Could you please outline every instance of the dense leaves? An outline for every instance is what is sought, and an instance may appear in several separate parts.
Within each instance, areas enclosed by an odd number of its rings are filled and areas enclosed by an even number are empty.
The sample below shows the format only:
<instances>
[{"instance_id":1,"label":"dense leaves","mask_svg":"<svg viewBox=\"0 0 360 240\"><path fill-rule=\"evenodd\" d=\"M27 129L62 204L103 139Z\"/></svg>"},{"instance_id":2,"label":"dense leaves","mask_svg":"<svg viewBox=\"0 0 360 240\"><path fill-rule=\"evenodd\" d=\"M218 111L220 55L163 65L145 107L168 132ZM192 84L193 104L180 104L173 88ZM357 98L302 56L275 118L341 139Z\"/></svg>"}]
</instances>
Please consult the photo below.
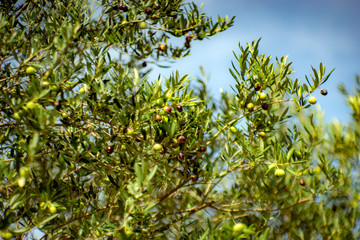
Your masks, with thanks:
<instances>
[{"instance_id":1,"label":"dense leaves","mask_svg":"<svg viewBox=\"0 0 360 240\"><path fill-rule=\"evenodd\" d=\"M260 54L259 39L236 50L230 73L234 79L233 92L222 92L221 101L215 101L208 93L205 79L200 79L196 82L175 72L171 76L148 79L152 64L162 65L189 54L192 42L211 36L225 30L233 24L233 19L220 18L215 23L194 4L181 1L155 0L143 1L34 1L1 1L0 30L0 85L1 89L0 102L0 230L3 238L40 236L46 239L68 238L75 239L91 238L124 239L221 239L260 238L319 239L324 238L359 239L359 187L355 184L359 177L359 125L360 113L359 88L353 96L340 86L353 111L353 121L348 126L337 123L323 124L319 112L311 107L311 92L320 91L320 86L327 81L330 75L322 64L302 81L291 77L292 68L286 57L274 58ZM177 47L173 42L173 38L183 38L183 44Z\"/></svg>"}]
</instances>

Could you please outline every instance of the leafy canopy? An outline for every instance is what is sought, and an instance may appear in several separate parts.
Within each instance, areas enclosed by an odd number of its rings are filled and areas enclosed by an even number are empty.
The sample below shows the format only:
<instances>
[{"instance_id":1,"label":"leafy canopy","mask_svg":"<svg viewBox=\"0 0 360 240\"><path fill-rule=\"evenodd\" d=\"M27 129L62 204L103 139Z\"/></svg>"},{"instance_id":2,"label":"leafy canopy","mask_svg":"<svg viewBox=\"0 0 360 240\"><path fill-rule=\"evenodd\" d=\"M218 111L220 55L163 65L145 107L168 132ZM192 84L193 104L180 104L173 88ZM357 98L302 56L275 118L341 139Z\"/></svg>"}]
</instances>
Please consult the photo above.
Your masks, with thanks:
<instances>
[{"instance_id":1,"label":"leafy canopy","mask_svg":"<svg viewBox=\"0 0 360 240\"><path fill-rule=\"evenodd\" d=\"M21 1L1 1L0 25L0 85L1 89L0 102L0 231L3 238L21 237L51 239L236 239L245 238L258 239L277 238L300 239L358 239L359 188L354 182L359 178L359 135L360 103L359 88L353 96L340 86L353 111L353 120L348 126L337 123L323 124L318 109L312 112L309 96L328 80L330 75L322 64L303 80L292 78L292 68L286 57L274 58L259 53L259 40L242 46L235 52L230 73L235 80L232 93L222 92L221 101L216 101L208 94L206 79L191 80L187 75L181 76L176 72L167 78L148 79L153 64L160 66L189 55L192 41L201 40L225 30L233 24L234 18L219 17L215 22L193 3L164 0L132 1L47 1L43 0ZM174 38L182 39L184 43L179 46L173 43Z\"/></svg>"}]
</instances>

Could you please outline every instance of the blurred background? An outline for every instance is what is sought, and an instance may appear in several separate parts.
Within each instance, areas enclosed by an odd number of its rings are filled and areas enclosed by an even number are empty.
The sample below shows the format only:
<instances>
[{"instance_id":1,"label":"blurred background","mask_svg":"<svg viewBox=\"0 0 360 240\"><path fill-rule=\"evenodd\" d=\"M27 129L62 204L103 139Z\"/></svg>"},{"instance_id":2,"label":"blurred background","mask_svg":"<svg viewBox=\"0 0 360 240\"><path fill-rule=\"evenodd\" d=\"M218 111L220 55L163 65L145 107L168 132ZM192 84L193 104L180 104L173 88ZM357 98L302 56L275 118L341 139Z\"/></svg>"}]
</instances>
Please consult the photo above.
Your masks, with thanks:
<instances>
[{"instance_id":1,"label":"blurred background","mask_svg":"<svg viewBox=\"0 0 360 240\"><path fill-rule=\"evenodd\" d=\"M189 74L192 79L201 76L199 66L203 66L205 73L209 74L208 87L210 91L216 98L220 97L220 88L231 91L230 85L234 85L235 81L231 76L228 69L232 66L230 61L234 60L233 53L239 54L238 46L239 42L243 47L248 42L261 38L260 45L260 53L277 57L288 56L288 62L293 62L294 77L306 82L304 75L312 74L311 66L318 68L320 61L326 66L326 74L335 68L330 78L322 87L328 90L328 96L322 96L319 88L313 95L317 98L318 103L325 112L325 120L330 122L336 118L340 121L346 121L350 119L350 108L346 106L345 100L337 89L338 83L343 82L348 90L353 89L355 76L360 73L360 0L304 0L300 1L278 0L227 0L221 1L215 0L193 1L200 6L203 1L203 12L207 12L210 16L215 18L219 15L223 17L236 15L235 24L226 31L207 39L191 42L192 50L191 55L172 64L170 68L155 68L149 78L156 78L160 74L165 77L177 69L181 75ZM183 45L184 39L179 39L179 44Z\"/></svg>"}]
</instances>

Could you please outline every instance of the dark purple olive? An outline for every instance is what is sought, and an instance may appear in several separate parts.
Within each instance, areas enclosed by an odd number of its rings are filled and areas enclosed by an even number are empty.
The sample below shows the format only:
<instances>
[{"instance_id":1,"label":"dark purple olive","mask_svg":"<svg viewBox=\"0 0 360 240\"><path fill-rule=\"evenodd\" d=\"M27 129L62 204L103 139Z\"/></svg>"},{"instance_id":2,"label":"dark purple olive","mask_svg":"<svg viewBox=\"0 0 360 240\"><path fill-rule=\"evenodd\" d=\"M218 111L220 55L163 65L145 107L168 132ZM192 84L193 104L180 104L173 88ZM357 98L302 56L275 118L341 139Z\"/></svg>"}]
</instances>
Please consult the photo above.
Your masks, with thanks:
<instances>
[{"instance_id":1,"label":"dark purple olive","mask_svg":"<svg viewBox=\"0 0 360 240\"><path fill-rule=\"evenodd\" d=\"M114 147L113 146L109 146L106 148L106 152L109 154L113 153L114 149Z\"/></svg>"},{"instance_id":2,"label":"dark purple olive","mask_svg":"<svg viewBox=\"0 0 360 240\"><path fill-rule=\"evenodd\" d=\"M180 143L185 143L186 141L186 137L182 135L178 137L179 144Z\"/></svg>"},{"instance_id":3,"label":"dark purple olive","mask_svg":"<svg viewBox=\"0 0 360 240\"><path fill-rule=\"evenodd\" d=\"M326 96L328 93L329 92L325 89L323 89L319 92L323 95Z\"/></svg>"},{"instance_id":4,"label":"dark purple olive","mask_svg":"<svg viewBox=\"0 0 360 240\"><path fill-rule=\"evenodd\" d=\"M255 90L258 91L261 89L261 85L259 84L255 84L254 87Z\"/></svg>"},{"instance_id":5,"label":"dark purple olive","mask_svg":"<svg viewBox=\"0 0 360 240\"><path fill-rule=\"evenodd\" d=\"M176 108L178 112L182 112L183 111L183 107L180 105L179 104Z\"/></svg>"},{"instance_id":6,"label":"dark purple olive","mask_svg":"<svg viewBox=\"0 0 360 240\"><path fill-rule=\"evenodd\" d=\"M184 160L185 158L185 157L184 153L181 153L181 151L178 155L178 159L180 160Z\"/></svg>"}]
</instances>

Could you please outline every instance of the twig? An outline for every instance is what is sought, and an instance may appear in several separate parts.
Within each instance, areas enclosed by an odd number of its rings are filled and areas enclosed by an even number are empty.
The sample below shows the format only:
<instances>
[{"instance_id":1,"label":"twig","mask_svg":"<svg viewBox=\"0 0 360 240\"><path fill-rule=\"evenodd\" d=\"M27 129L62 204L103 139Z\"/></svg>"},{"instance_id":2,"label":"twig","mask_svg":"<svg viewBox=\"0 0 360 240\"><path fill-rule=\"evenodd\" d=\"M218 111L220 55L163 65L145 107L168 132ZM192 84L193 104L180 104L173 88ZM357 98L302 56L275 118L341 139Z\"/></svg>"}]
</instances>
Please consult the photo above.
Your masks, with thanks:
<instances>
[{"instance_id":1,"label":"twig","mask_svg":"<svg viewBox=\"0 0 360 240\"><path fill-rule=\"evenodd\" d=\"M276 208L272 208L268 209L264 208L252 209L229 209L218 207L213 205L209 206L211 207L218 211L235 213L240 212L266 212L275 211L279 211L294 207L295 206L309 201L313 201L313 198L315 197L311 197L299 201L284 207Z\"/></svg>"},{"instance_id":2,"label":"twig","mask_svg":"<svg viewBox=\"0 0 360 240\"><path fill-rule=\"evenodd\" d=\"M189 177L182 182L173 189L171 190L163 196L158 200L158 204L162 202L173 195L176 192L188 182L192 179L192 176Z\"/></svg>"}]
</instances>

